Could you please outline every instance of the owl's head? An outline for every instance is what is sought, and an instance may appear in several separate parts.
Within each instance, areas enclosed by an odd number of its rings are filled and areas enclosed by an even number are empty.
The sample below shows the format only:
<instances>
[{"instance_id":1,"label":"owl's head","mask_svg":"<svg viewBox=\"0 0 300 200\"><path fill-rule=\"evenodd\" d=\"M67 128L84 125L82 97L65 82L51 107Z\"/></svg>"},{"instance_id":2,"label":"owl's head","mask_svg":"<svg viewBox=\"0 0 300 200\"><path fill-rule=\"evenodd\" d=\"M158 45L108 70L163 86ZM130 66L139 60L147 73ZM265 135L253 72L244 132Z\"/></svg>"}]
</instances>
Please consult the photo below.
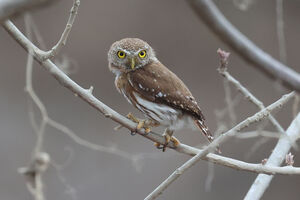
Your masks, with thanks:
<instances>
[{"instance_id":1,"label":"owl's head","mask_svg":"<svg viewBox=\"0 0 300 200\"><path fill-rule=\"evenodd\" d=\"M148 43L140 39L136 38L127 38L120 40L113 43L108 53L108 57L109 67L113 72L117 74L119 73L132 71L142 67L152 62L158 60L156 59L154 51Z\"/></svg>"}]
</instances>

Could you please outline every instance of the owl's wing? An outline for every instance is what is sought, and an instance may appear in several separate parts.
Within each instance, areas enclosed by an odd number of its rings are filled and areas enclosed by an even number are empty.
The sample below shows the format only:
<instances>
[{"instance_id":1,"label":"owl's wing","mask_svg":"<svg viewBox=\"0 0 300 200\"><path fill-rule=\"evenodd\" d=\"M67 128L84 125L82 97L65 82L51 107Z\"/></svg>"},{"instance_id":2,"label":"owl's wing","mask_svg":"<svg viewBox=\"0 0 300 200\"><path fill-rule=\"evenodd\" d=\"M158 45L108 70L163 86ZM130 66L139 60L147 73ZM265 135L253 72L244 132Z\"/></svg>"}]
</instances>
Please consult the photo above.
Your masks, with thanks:
<instances>
[{"instance_id":1,"label":"owl's wing","mask_svg":"<svg viewBox=\"0 0 300 200\"><path fill-rule=\"evenodd\" d=\"M150 101L161 104L167 105L173 108L176 108L195 117L197 119L203 121L204 117L197 103L189 90L181 80L172 72L162 64L159 62L154 62L143 67L130 72L127 75L130 83L135 91L139 93L142 97Z\"/></svg>"}]
</instances>

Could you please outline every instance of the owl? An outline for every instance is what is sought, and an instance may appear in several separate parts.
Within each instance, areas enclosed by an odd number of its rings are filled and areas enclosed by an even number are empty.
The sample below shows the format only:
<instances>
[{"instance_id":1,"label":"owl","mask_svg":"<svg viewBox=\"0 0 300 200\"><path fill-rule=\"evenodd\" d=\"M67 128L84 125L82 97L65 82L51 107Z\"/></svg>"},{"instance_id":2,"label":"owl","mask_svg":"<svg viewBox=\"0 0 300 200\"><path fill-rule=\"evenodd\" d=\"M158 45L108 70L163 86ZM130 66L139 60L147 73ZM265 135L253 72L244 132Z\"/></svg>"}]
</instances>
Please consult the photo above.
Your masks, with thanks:
<instances>
[{"instance_id":1,"label":"owl","mask_svg":"<svg viewBox=\"0 0 300 200\"><path fill-rule=\"evenodd\" d=\"M175 145L179 144L179 140L172 136L175 131L187 126L196 125L211 143L213 137L204 122L204 117L195 99L187 87L178 76L172 72L157 59L154 51L148 43L138 38L125 38L112 44L108 53L109 70L115 74L115 85L117 89L127 100L131 104L145 115L146 120L142 120L138 119L131 114L128 115L128 118L137 123L137 129L145 128L145 132L149 132L151 127L160 126L166 127L163 135L165 138L165 144L161 144L154 144L165 151L168 142L173 141Z\"/></svg>"}]
</instances>

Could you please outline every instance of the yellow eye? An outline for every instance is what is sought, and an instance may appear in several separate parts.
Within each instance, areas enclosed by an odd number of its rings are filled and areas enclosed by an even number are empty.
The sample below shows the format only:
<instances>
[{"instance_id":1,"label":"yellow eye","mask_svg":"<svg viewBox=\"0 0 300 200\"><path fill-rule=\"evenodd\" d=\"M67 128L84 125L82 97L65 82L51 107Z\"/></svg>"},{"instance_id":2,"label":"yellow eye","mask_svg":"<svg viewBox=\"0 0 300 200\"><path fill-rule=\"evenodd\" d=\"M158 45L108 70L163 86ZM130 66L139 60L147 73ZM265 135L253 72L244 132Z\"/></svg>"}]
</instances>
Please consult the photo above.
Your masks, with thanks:
<instances>
[{"instance_id":1,"label":"yellow eye","mask_svg":"<svg viewBox=\"0 0 300 200\"><path fill-rule=\"evenodd\" d=\"M117 53L118 57L122 59L125 58L126 54L124 51L118 51Z\"/></svg>"},{"instance_id":2,"label":"yellow eye","mask_svg":"<svg viewBox=\"0 0 300 200\"><path fill-rule=\"evenodd\" d=\"M146 52L147 51L143 50L141 51L140 51L138 55L139 55L140 58L144 58L146 56Z\"/></svg>"}]
</instances>

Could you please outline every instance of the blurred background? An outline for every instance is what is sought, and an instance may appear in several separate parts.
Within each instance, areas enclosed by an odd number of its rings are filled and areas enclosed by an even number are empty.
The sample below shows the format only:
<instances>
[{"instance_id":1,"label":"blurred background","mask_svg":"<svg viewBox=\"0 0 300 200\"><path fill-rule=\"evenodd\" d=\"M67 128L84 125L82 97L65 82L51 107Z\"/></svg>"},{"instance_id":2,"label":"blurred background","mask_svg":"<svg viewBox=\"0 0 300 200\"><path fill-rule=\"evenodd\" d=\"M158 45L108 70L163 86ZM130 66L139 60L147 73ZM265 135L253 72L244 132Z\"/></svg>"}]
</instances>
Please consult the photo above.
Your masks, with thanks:
<instances>
[{"instance_id":1,"label":"blurred background","mask_svg":"<svg viewBox=\"0 0 300 200\"><path fill-rule=\"evenodd\" d=\"M206 117L206 123L214 133L217 129L219 123L225 123L228 129L233 125L227 114L221 119L217 118L215 112L226 108L223 78L217 73L218 61L216 51L219 47L231 51L228 47L219 40L198 18L185 1L177 0L153 1L141 0L105 0L98 1L82 0L76 20L66 46L55 60L60 63L63 56L70 61L72 71L71 78L84 87L94 86L94 95L106 104L124 115L131 111L142 117L116 90L114 84L114 76L107 68L107 51L114 41L127 37L136 37L146 40L156 51L159 59L184 81L198 101ZM83 139L119 151L125 152L128 157L93 150L81 146L59 131L47 126L44 144L44 150L50 154L52 159L60 168L51 166L44 176L46 199L83 199L87 200L98 199L111 200L122 199L127 200L143 199L178 167L191 157L169 150L164 153L156 149L150 141L140 136L131 136L127 129L114 130L116 123L106 118L62 86L35 62L33 77L34 88L46 106L50 117L67 126ZM28 95L24 92L25 80L26 53L1 27L0 29L0 175L0 199L32 199L26 187L24 177L17 173L17 168L28 165L36 138L30 123L28 113ZM222 166L215 165L211 188L207 187L207 177L211 168L206 161L200 161L170 186L158 199L190 200L203 199L242 199L247 192L257 175L249 172L238 171ZM279 57L278 42L276 32L276 6L274 0L254 1L246 11L241 10L232 0L214 1L222 12L238 29L275 58ZM229 67L230 73L267 105L273 102L288 91L247 64L232 51ZM32 16L48 48L52 47L58 40L65 26L72 3L70 0L58 2L50 6L32 12ZM284 21L287 46L287 64L299 72L300 1L284 1ZM269 156L277 140L269 140L255 149L252 155L248 154L261 138L233 139L221 145L223 155L251 162L258 163ZM277 175L262 199L299 199L299 190L300 180L298 176L283 176ZM183 130L174 133L182 142L192 146L205 145L206 141L197 130ZM257 108L241 97L239 102L234 108L238 122L255 113ZM286 129L292 120L292 101L275 114L282 126ZM24 32L24 18L20 16L13 21ZM240 96L232 86L232 97ZM272 126L265 124L265 130L275 130ZM293 150L296 155L296 167L300 164L297 153ZM259 124L255 124L247 130L255 130ZM39 112L35 108L36 116L40 118Z\"/></svg>"}]
</instances>

